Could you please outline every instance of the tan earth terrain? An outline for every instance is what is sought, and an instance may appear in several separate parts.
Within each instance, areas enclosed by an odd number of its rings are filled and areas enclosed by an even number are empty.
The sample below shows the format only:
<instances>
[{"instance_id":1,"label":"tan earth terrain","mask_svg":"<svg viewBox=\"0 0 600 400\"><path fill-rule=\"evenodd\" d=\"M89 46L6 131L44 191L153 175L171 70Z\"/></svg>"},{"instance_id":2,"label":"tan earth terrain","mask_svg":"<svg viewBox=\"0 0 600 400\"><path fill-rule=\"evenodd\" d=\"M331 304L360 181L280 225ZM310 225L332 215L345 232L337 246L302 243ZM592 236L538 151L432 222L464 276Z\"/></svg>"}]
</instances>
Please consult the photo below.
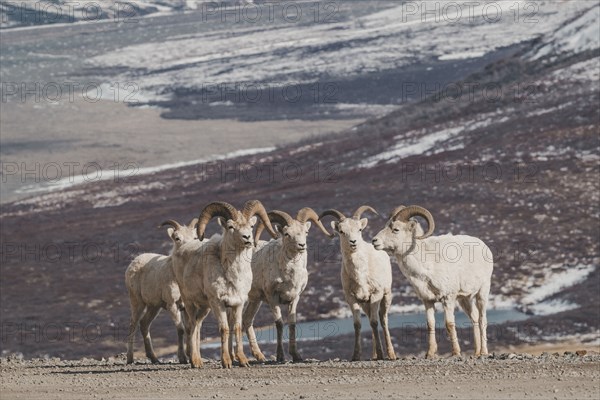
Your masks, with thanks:
<instances>
[{"instance_id":1,"label":"tan earth terrain","mask_svg":"<svg viewBox=\"0 0 600 400\"><path fill-rule=\"evenodd\" d=\"M476 358L426 360L413 357L404 358L398 361L379 361L348 362L339 360L321 361L311 360L301 363L254 365L249 368L221 369L218 361L209 360L201 370L193 370L189 366L169 363L157 365L143 363L127 366L121 356L104 360L83 359L78 361L62 361L58 359L24 361L16 359L1 359L2 399L58 398L63 399L101 398L106 399L176 398L313 399L396 399L400 398L519 399L597 399L600 395L600 356L596 351L582 355L570 352L563 355L545 353L540 356L509 353L497 354L488 358Z\"/></svg>"}]
</instances>

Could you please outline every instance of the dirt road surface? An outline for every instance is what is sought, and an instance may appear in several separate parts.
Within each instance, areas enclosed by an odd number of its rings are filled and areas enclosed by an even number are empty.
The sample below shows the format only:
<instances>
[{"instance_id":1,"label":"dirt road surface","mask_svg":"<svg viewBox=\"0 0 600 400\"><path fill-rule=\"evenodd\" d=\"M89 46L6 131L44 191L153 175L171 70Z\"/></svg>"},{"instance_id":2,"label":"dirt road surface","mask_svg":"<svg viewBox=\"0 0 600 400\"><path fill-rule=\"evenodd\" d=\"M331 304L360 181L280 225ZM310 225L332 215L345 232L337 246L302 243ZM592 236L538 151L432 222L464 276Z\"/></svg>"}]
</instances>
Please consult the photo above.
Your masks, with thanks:
<instances>
[{"instance_id":1,"label":"dirt road surface","mask_svg":"<svg viewBox=\"0 0 600 400\"><path fill-rule=\"evenodd\" d=\"M99 360L85 359L76 361L0 359L1 399L80 399L84 398L103 399L181 398L224 399L242 398L247 399L379 399L418 398L437 399L596 399L600 398L600 355L554 354L545 353L540 356L504 353L486 358L475 358L427 360L409 357L396 361L381 361L349 362L337 360L323 361L310 360L299 363L253 365L249 368L235 367L231 370L223 370L216 360L207 361L201 370L193 370L189 366L172 363L157 365L142 363L127 366L121 357Z\"/></svg>"}]
</instances>

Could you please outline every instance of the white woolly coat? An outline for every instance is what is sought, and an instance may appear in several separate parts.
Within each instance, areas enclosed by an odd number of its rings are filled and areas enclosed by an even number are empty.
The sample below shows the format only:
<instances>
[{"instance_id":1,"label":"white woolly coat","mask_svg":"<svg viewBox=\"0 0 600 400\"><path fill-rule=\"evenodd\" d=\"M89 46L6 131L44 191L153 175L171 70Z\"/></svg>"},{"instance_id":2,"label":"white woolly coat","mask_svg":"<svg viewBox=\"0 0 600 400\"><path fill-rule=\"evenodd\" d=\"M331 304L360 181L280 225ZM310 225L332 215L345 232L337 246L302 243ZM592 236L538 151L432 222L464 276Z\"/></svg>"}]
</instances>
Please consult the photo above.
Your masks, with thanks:
<instances>
[{"instance_id":1,"label":"white woolly coat","mask_svg":"<svg viewBox=\"0 0 600 400\"><path fill-rule=\"evenodd\" d=\"M383 251L376 250L371 244L363 241L355 252L351 252L342 246L342 265L341 274L342 286L348 303L359 302L357 303L375 302L381 300L386 293L391 293L392 279L392 270L389 256Z\"/></svg>"},{"instance_id":2,"label":"white woolly coat","mask_svg":"<svg viewBox=\"0 0 600 400\"><path fill-rule=\"evenodd\" d=\"M485 243L478 238L466 235L448 235L432 236L423 240L416 240L415 248L406 255L396 254L399 265L401 271L411 284L420 298L424 300L439 301L449 296L466 297L472 296L490 282L493 269L493 258L490 250Z\"/></svg>"},{"instance_id":3,"label":"white woolly coat","mask_svg":"<svg viewBox=\"0 0 600 400\"><path fill-rule=\"evenodd\" d=\"M247 301L252 282L252 274L251 263L253 248L246 248L241 250L222 248L226 245L221 241L222 236L218 234L203 242L195 241L186 244L173 253L173 267L184 299L188 302L192 302L198 306L210 306L212 300L222 302L228 307L242 305Z\"/></svg>"},{"instance_id":4,"label":"white woolly coat","mask_svg":"<svg viewBox=\"0 0 600 400\"><path fill-rule=\"evenodd\" d=\"M126 285L130 293L135 293L139 295L145 304L163 307L167 304L171 304L180 300L180 291L172 267L171 257L163 255L150 253L146 253L138 256L131 262L126 271L125 276Z\"/></svg>"},{"instance_id":5,"label":"white woolly coat","mask_svg":"<svg viewBox=\"0 0 600 400\"><path fill-rule=\"evenodd\" d=\"M303 292L308 282L307 261L308 257L307 252L299 253L292 259L286 257L281 238L267 242L261 241L258 245L252 259L252 286L249 295L249 299L265 301L272 298L278 299L280 304L289 304Z\"/></svg>"}]
</instances>

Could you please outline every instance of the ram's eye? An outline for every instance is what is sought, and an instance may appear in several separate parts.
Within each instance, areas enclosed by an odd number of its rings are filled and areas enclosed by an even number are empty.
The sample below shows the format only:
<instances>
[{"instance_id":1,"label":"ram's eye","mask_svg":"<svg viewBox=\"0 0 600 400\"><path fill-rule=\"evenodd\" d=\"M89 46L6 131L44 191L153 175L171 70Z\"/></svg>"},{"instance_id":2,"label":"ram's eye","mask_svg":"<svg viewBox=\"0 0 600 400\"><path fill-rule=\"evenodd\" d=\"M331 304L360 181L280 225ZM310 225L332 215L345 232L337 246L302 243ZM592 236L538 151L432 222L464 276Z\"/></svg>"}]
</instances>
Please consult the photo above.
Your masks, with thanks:
<instances>
[{"instance_id":1,"label":"ram's eye","mask_svg":"<svg viewBox=\"0 0 600 400\"><path fill-rule=\"evenodd\" d=\"M339 234L344 234L344 232L340 230L339 229Z\"/></svg>"},{"instance_id":2,"label":"ram's eye","mask_svg":"<svg viewBox=\"0 0 600 400\"><path fill-rule=\"evenodd\" d=\"M393 232L396 233L400 231L401 230L397 228L393 228Z\"/></svg>"},{"instance_id":3,"label":"ram's eye","mask_svg":"<svg viewBox=\"0 0 600 400\"><path fill-rule=\"evenodd\" d=\"M285 237L289 237L291 236L287 233L285 233L284 235Z\"/></svg>"},{"instance_id":4,"label":"ram's eye","mask_svg":"<svg viewBox=\"0 0 600 400\"><path fill-rule=\"evenodd\" d=\"M362 227L360 230L359 228L359 232L362 232L363 231Z\"/></svg>"}]
</instances>

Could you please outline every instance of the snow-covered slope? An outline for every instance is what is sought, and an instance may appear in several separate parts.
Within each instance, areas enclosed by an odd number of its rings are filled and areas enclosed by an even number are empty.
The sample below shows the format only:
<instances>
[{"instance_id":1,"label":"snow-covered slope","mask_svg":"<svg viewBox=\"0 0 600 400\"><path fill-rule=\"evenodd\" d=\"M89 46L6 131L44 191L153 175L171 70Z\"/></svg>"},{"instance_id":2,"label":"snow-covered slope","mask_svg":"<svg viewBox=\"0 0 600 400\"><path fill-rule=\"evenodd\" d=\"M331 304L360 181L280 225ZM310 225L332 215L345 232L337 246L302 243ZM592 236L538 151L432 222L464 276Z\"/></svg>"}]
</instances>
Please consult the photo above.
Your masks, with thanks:
<instances>
[{"instance_id":1,"label":"snow-covered slope","mask_svg":"<svg viewBox=\"0 0 600 400\"><path fill-rule=\"evenodd\" d=\"M0 28L9 28L60 23L70 23L84 21L93 21L105 19L113 19L121 17L122 19L139 17L144 15L196 9L201 2L194 0L136 0L132 1L96 0L92 2L75 2L67 0L39 1L0 2Z\"/></svg>"},{"instance_id":2,"label":"snow-covered slope","mask_svg":"<svg viewBox=\"0 0 600 400\"><path fill-rule=\"evenodd\" d=\"M483 2L476 6L468 2L460 2L463 10L460 16L454 14L453 2L441 2L437 16L420 13L409 14L401 3L381 9L375 7L359 17L345 18L344 10L351 13L356 10L360 3L341 2L340 17L334 23L315 23L311 20L296 24L277 20L269 24L244 24L215 26L210 32L203 31L190 35L165 37L163 41L139 44L103 54L88 60L93 67L120 68L135 72L135 79L146 96L153 98L152 93L168 93L174 88L200 89L205 83L278 82L313 83L324 77L350 77L439 60L453 60L477 58L501 48L552 33L568 20L576 17L589 7L589 3L576 1L558 2L526 2L537 4L536 23L514 12L516 5L523 8L525 2ZM490 17L491 4L498 8L498 17ZM471 4L470 18L466 12L467 4ZM127 75L122 77L123 82L133 77Z\"/></svg>"},{"instance_id":3,"label":"snow-covered slope","mask_svg":"<svg viewBox=\"0 0 600 400\"><path fill-rule=\"evenodd\" d=\"M562 53L578 53L589 50L598 49L600 46L600 4L596 4L580 16L566 23L555 31L545 36L542 44L534 53L531 58L535 60L547 56Z\"/></svg>"}]
</instances>

